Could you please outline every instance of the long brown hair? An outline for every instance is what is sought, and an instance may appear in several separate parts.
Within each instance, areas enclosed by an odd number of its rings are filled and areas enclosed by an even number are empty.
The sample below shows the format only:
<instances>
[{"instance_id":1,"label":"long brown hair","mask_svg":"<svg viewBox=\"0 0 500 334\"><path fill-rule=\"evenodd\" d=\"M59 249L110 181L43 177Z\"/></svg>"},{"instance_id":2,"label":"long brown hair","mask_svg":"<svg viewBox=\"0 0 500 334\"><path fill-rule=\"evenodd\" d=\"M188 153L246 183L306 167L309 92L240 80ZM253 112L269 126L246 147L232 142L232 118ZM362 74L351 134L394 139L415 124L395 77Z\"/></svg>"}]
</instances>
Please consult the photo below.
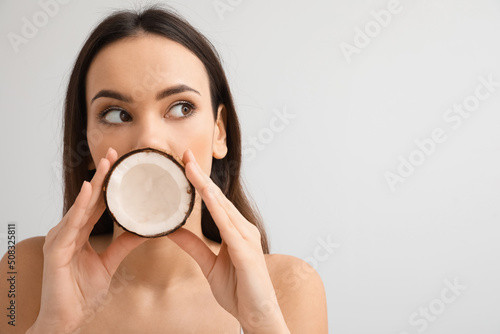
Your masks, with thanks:
<instances>
[{"instance_id":1,"label":"long brown hair","mask_svg":"<svg viewBox=\"0 0 500 334\"><path fill-rule=\"evenodd\" d=\"M64 117L64 146L63 155L64 201L63 215L73 204L79 192L82 182L91 179L95 171L88 171L88 163L91 158L87 140L86 77L92 60L103 47L124 38L146 33L162 36L181 44L195 54L205 66L209 79L212 106L215 120L219 104L224 104L226 111L227 155L222 159L212 159L211 178L247 220L259 228L261 236L261 242L264 253L269 253L269 247L266 233L259 212L250 202L245 194L240 177L241 161L241 134L238 120L229 86L217 52L211 43L199 32L181 17L169 10L156 6L152 6L138 12L126 10L117 11L108 16L93 30L78 55L70 78L66 95ZM203 202L201 223L203 233L207 238L220 243L221 237L218 228ZM113 221L106 210L93 229L91 235L111 233L113 229Z\"/></svg>"}]
</instances>

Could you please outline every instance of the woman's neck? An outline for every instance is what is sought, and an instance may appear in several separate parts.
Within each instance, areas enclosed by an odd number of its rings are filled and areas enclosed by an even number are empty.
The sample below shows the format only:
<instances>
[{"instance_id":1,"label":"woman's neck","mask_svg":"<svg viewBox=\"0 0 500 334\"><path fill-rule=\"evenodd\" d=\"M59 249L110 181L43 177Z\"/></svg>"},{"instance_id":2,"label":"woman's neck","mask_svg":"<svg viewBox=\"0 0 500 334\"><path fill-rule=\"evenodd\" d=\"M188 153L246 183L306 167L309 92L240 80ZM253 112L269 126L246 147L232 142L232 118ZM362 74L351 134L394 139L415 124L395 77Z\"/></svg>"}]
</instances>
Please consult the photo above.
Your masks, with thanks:
<instances>
[{"instance_id":1,"label":"woman's neck","mask_svg":"<svg viewBox=\"0 0 500 334\"><path fill-rule=\"evenodd\" d=\"M156 293L162 294L174 289L180 284L185 284L187 281L204 279L202 272L197 263L175 243L167 237L161 237L148 240L135 249L123 260L118 269L118 273L122 273L128 280L130 284L138 288L152 290ZM201 210L194 209L184 227L192 232L205 242L214 253L218 253L220 248L220 244L210 240L203 235L201 228ZM125 231L114 224L113 240Z\"/></svg>"}]
</instances>

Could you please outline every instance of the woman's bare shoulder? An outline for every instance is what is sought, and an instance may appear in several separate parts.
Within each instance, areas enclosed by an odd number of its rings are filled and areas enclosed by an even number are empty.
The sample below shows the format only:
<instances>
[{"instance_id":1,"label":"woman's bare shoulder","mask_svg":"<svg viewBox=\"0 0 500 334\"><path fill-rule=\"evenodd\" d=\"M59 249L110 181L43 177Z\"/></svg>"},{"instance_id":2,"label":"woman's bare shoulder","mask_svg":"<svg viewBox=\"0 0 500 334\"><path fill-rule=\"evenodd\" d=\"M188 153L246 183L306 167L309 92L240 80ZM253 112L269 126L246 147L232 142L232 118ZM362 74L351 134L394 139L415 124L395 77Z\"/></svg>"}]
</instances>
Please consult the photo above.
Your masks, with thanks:
<instances>
[{"instance_id":1,"label":"woman's bare shoulder","mask_svg":"<svg viewBox=\"0 0 500 334\"><path fill-rule=\"evenodd\" d=\"M4 254L0 262L1 270L12 272L18 272L42 270L43 268L43 247L46 237L40 236L23 240L15 245L15 248L12 248Z\"/></svg>"},{"instance_id":2,"label":"woman's bare shoulder","mask_svg":"<svg viewBox=\"0 0 500 334\"><path fill-rule=\"evenodd\" d=\"M315 269L303 260L293 256L278 254L268 254L266 258L267 267L273 283L281 310L289 327L295 329L298 333L305 332L327 333L327 319L326 296L322 279Z\"/></svg>"},{"instance_id":3,"label":"woman's bare shoulder","mask_svg":"<svg viewBox=\"0 0 500 334\"><path fill-rule=\"evenodd\" d=\"M324 291L322 279L315 269L305 261L294 256L279 254L265 254L268 270L272 280L276 287L286 290L294 290L298 291L303 290L318 289Z\"/></svg>"},{"instance_id":4,"label":"woman's bare shoulder","mask_svg":"<svg viewBox=\"0 0 500 334\"><path fill-rule=\"evenodd\" d=\"M9 249L3 256L0 262L0 269L2 274L11 276L15 279L16 293L16 299L29 298L38 290L38 294L40 294L43 270L43 246L46 238L42 236L26 239L16 244L14 248ZM0 287L5 289L10 286L9 282L1 280ZM0 298L4 298L5 294L0 291Z\"/></svg>"},{"instance_id":5,"label":"woman's bare shoulder","mask_svg":"<svg viewBox=\"0 0 500 334\"><path fill-rule=\"evenodd\" d=\"M45 241L45 237L33 237L20 242L4 254L0 262L0 271L2 279L0 281L0 304L9 306L7 317L3 316L4 320L0 324L0 332L17 333L25 333L35 320L39 312L43 271L43 246Z\"/></svg>"}]
</instances>

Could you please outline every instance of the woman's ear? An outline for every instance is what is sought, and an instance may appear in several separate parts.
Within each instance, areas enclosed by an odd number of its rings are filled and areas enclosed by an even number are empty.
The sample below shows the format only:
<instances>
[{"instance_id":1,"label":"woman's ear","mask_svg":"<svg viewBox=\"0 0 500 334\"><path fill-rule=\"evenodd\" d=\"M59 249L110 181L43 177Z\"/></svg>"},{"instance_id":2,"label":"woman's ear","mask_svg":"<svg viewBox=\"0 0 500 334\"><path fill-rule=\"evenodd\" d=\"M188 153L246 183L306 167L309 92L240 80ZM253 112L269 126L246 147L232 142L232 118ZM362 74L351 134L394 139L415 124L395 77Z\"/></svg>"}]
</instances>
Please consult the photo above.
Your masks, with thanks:
<instances>
[{"instance_id":1,"label":"woman's ear","mask_svg":"<svg viewBox=\"0 0 500 334\"><path fill-rule=\"evenodd\" d=\"M226 126L227 118L225 106L222 103L218 108L216 121L214 129L213 146L213 157L217 159L221 159L225 157L228 151L226 141Z\"/></svg>"}]
</instances>

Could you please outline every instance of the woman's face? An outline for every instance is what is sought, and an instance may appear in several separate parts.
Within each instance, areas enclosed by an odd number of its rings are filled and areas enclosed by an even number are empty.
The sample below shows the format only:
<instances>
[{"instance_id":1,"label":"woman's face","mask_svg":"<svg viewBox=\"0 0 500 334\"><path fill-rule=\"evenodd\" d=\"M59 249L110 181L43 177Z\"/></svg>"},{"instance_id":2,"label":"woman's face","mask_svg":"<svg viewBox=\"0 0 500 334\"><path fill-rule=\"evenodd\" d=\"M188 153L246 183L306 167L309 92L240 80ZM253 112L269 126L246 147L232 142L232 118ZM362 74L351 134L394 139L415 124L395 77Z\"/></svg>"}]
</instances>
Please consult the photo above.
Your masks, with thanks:
<instances>
[{"instance_id":1,"label":"woman's face","mask_svg":"<svg viewBox=\"0 0 500 334\"><path fill-rule=\"evenodd\" d=\"M94 168L105 155L109 147L113 147L120 156L134 149L152 147L182 157L187 148L191 150L204 171L209 175L211 168L212 157L221 158L227 153L225 127L223 119L223 106L219 106L218 118L214 119L210 96L209 80L203 64L194 54L180 44L160 36L146 34L120 40L109 45L99 52L91 64L86 78L87 136L92 159L89 167Z\"/></svg>"}]
</instances>

